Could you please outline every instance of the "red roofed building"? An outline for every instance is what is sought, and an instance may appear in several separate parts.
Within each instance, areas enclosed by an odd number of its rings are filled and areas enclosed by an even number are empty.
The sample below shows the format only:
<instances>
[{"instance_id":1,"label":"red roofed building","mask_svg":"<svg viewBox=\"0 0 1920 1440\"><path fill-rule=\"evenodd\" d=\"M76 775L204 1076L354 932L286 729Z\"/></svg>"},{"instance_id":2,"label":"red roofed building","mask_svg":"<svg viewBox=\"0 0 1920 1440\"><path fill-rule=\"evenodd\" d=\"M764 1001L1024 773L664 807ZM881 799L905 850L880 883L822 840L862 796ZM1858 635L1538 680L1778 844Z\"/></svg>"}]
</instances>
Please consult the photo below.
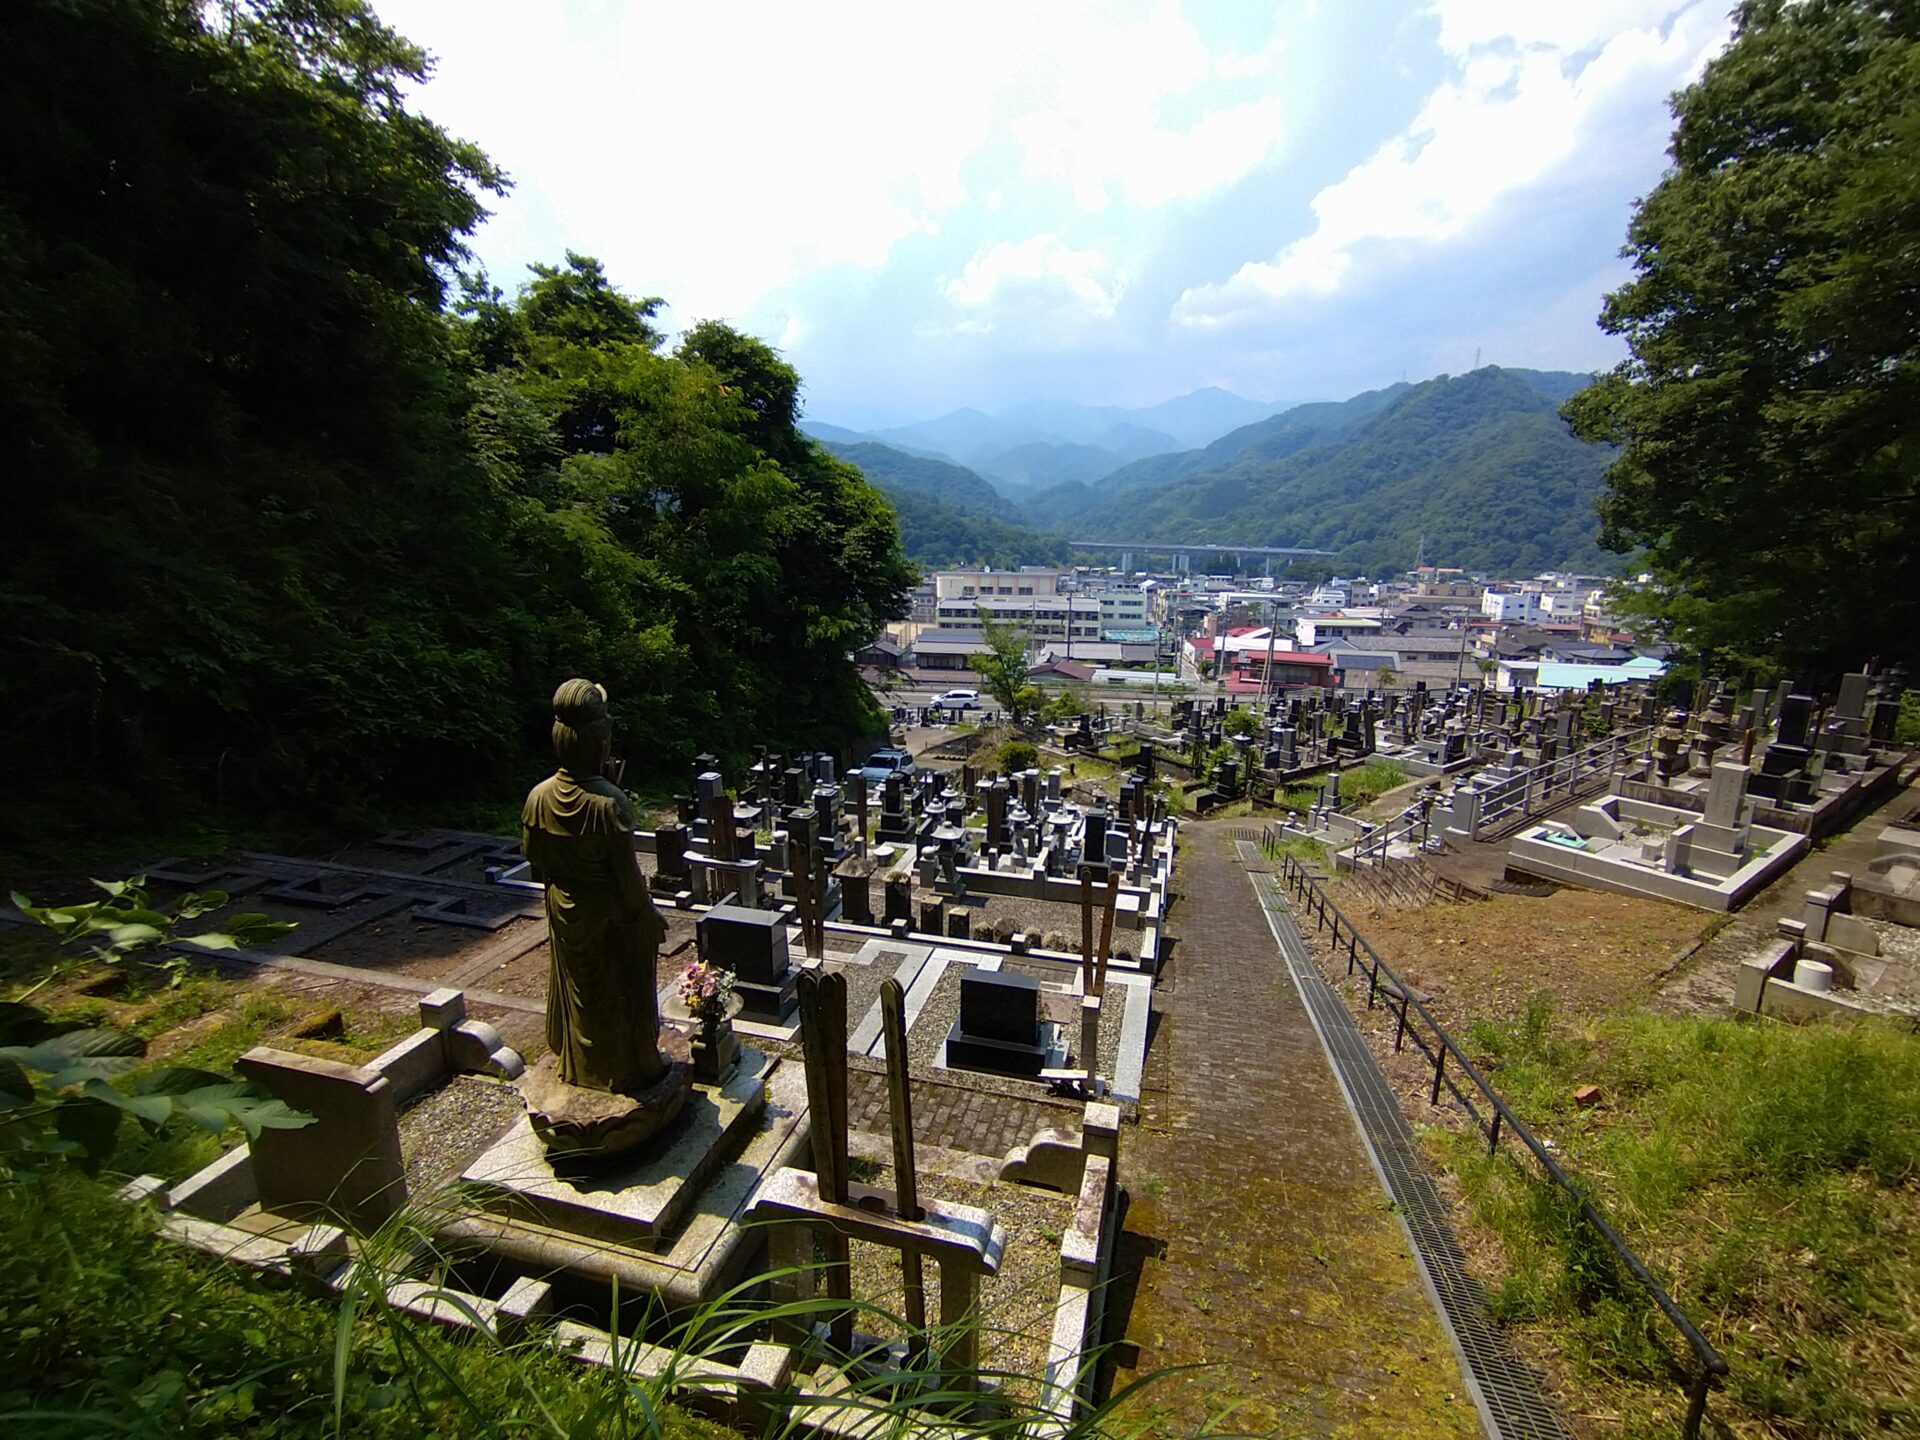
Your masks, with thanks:
<instances>
[{"instance_id":1,"label":"red roofed building","mask_svg":"<svg viewBox=\"0 0 1920 1440\"><path fill-rule=\"evenodd\" d=\"M1332 656L1295 650L1291 637L1269 635L1268 627L1237 627L1222 637L1195 636L1183 643L1182 674L1197 675L1204 661L1212 677L1223 681L1228 694L1259 694L1268 689L1268 664L1271 659L1273 689L1307 688L1333 688L1336 682L1336 662Z\"/></svg>"}]
</instances>

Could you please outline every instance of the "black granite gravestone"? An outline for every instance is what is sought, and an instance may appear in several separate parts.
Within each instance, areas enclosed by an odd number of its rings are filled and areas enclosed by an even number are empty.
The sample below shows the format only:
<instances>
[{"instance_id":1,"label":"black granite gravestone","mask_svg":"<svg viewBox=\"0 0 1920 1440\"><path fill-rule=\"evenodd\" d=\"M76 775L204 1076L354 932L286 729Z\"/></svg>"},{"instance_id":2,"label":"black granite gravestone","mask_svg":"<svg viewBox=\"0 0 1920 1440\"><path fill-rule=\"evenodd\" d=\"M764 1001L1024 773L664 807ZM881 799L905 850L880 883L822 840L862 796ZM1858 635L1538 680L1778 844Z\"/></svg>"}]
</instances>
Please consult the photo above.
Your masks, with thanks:
<instances>
[{"instance_id":1,"label":"black granite gravestone","mask_svg":"<svg viewBox=\"0 0 1920 1440\"><path fill-rule=\"evenodd\" d=\"M1040 985L1033 977L975 970L961 977L960 1015L949 1034L946 1053L948 1066L1012 1075L1037 1076L1046 1064L1051 1048L1047 1031L1040 1018Z\"/></svg>"},{"instance_id":2,"label":"black granite gravestone","mask_svg":"<svg viewBox=\"0 0 1920 1440\"><path fill-rule=\"evenodd\" d=\"M796 972L790 967L788 934L783 919L777 912L717 904L696 925L700 951L709 963L721 965L735 973L735 993L741 997L743 1018L774 1024L788 1024L796 1006Z\"/></svg>"}]
</instances>

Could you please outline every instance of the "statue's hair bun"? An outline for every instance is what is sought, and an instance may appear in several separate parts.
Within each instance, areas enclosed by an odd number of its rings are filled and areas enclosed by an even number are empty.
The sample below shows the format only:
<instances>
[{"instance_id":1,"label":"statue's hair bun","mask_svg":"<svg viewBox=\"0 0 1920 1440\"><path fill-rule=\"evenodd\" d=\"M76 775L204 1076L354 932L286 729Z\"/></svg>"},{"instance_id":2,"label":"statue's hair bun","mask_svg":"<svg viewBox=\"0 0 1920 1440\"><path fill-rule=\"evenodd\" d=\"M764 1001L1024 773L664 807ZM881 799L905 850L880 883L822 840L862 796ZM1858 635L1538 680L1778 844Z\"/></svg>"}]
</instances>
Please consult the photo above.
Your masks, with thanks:
<instances>
[{"instance_id":1,"label":"statue's hair bun","mask_svg":"<svg viewBox=\"0 0 1920 1440\"><path fill-rule=\"evenodd\" d=\"M555 691L552 702L555 719L575 729L582 729L608 719L607 697L604 689L596 683L582 678L574 678L563 682Z\"/></svg>"}]
</instances>

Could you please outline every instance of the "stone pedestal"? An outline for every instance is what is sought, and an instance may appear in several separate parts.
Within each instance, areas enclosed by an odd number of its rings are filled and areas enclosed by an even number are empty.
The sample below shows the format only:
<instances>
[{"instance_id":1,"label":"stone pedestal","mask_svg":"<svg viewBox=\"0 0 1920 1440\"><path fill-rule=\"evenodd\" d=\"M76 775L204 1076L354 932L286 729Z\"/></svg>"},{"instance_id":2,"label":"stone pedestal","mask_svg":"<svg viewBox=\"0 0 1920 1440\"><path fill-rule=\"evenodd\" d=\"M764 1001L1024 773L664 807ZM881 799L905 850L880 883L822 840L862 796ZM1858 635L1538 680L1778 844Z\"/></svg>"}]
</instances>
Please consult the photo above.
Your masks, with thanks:
<instances>
[{"instance_id":1,"label":"stone pedestal","mask_svg":"<svg viewBox=\"0 0 1920 1440\"><path fill-rule=\"evenodd\" d=\"M693 1085L676 1120L657 1136L657 1142L626 1158L612 1159L595 1168L556 1166L530 1119L519 1122L469 1166L461 1177L479 1208L517 1221L535 1223L561 1235L618 1243L644 1250L658 1249L692 1209L706 1183L756 1129L772 1064L762 1052L743 1047L733 1075L722 1085ZM689 1067L675 1065L684 1082Z\"/></svg>"},{"instance_id":2,"label":"stone pedestal","mask_svg":"<svg viewBox=\"0 0 1920 1440\"><path fill-rule=\"evenodd\" d=\"M691 1066L695 1082L717 1085L724 1083L739 1060L742 1048L729 1018L717 1018L701 1022L691 1041Z\"/></svg>"},{"instance_id":3,"label":"stone pedestal","mask_svg":"<svg viewBox=\"0 0 1920 1440\"><path fill-rule=\"evenodd\" d=\"M692 1078L688 1066L674 1061L657 1084L636 1096L588 1089L566 1083L558 1077L556 1056L548 1053L517 1084L529 1112L528 1125L552 1163L565 1167L586 1167L614 1163L637 1152L672 1125L688 1100Z\"/></svg>"}]
</instances>

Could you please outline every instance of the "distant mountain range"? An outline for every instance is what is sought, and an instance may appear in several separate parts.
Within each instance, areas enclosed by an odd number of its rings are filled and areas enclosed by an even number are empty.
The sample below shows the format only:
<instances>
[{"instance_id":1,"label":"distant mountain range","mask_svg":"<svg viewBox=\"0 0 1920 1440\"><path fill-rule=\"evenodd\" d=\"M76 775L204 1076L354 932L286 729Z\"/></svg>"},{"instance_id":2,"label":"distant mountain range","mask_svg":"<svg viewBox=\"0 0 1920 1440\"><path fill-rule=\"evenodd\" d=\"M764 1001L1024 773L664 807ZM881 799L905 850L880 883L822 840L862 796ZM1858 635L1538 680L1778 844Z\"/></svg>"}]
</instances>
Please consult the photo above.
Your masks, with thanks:
<instances>
[{"instance_id":1,"label":"distant mountain range","mask_svg":"<svg viewBox=\"0 0 1920 1440\"><path fill-rule=\"evenodd\" d=\"M998 556L991 563L1056 563L1070 539L1172 541L1325 548L1342 571L1381 574L1410 567L1423 543L1429 561L1515 575L1563 565L1600 570L1611 562L1597 544L1596 500L1610 452L1574 440L1556 409L1589 380L1586 375L1488 367L1460 376L1392 386L1345 400L1274 409L1219 391L1201 391L1146 411L1031 405L1002 418L967 409L875 438L810 422L804 428L865 471L902 509L908 552L925 565ZM1251 408L1254 419L1186 448L1154 448L1175 429L1194 437ZM971 468L903 450L903 445L989 453Z\"/></svg>"},{"instance_id":2,"label":"distant mountain range","mask_svg":"<svg viewBox=\"0 0 1920 1440\"><path fill-rule=\"evenodd\" d=\"M970 408L908 425L863 432L812 420L802 421L802 429L820 440L841 444L880 443L908 454L946 460L969 468L1001 485L1009 494L1071 482L1096 480L1133 461L1202 446L1234 429L1282 410L1286 405L1253 401L1212 387L1150 406L1132 409L1030 401L998 417Z\"/></svg>"}]
</instances>

